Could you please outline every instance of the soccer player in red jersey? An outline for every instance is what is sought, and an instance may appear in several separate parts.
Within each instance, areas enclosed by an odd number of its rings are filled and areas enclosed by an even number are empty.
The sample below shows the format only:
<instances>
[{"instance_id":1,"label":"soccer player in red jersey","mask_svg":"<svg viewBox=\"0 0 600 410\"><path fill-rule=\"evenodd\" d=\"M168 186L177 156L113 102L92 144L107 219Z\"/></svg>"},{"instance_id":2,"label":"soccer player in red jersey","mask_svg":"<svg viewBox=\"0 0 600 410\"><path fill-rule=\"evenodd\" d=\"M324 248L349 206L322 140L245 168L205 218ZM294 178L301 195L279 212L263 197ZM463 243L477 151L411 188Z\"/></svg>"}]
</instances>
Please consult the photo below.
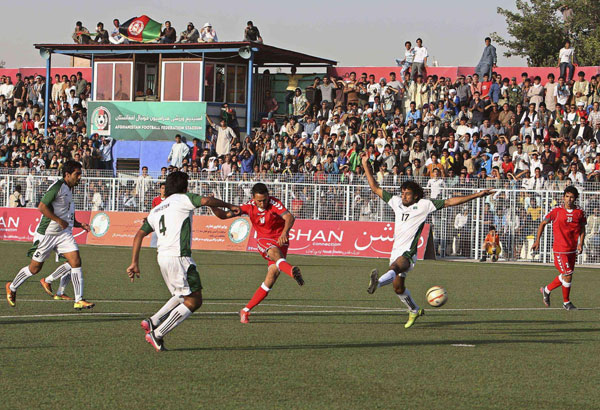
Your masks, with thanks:
<instances>
[{"instance_id":1,"label":"soccer player in red jersey","mask_svg":"<svg viewBox=\"0 0 600 410\"><path fill-rule=\"evenodd\" d=\"M152 203L152 208L154 208L162 203L163 200L165 199L166 185L163 181L160 185L160 193L158 197L153 198Z\"/></svg>"},{"instance_id":2,"label":"soccer player in red jersey","mask_svg":"<svg viewBox=\"0 0 600 410\"><path fill-rule=\"evenodd\" d=\"M268 268L266 278L245 307L240 312L240 323L249 323L249 317L251 309L258 305L262 300L266 298L281 272L285 273L295 279L301 287L304 283L300 268L289 264L286 260L289 242L288 234L294 223L295 218L277 198L270 196L266 185L262 183L256 183L251 190L252 200L240 206L241 213L249 216L252 225L257 233L257 248L262 257L268 261ZM219 208L213 208L213 213L222 220L238 216L231 211L225 211Z\"/></svg>"},{"instance_id":3,"label":"soccer player in red jersey","mask_svg":"<svg viewBox=\"0 0 600 410\"><path fill-rule=\"evenodd\" d=\"M538 250L540 239L546 225L552 221L554 240L553 244L554 264L560 274L548 285L539 289L543 297L543 301L546 306L550 306L550 292L562 285L563 301L563 307L567 310L573 310L577 308L571 303L569 298L572 280L572 276L577 255L582 252L585 235L586 216L584 211L577 207L575 203L579 195L577 189L573 186L569 186L564 189L563 206L552 209L545 217L538 229L536 239L532 247L533 252Z\"/></svg>"}]
</instances>

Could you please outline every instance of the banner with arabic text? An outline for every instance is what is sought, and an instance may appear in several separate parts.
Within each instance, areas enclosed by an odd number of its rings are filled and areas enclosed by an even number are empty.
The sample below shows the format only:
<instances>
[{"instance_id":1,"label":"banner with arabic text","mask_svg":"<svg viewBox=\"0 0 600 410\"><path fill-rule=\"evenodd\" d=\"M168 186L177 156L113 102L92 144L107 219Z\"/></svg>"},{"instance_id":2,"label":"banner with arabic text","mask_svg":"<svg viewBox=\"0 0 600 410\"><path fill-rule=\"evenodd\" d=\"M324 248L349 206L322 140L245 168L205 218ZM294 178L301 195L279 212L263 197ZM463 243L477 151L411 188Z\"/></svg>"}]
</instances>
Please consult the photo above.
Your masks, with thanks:
<instances>
[{"instance_id":1,"label":"banner with arabic text","mask_svg":"<svg viewBox=\"0 0 600 410\"><path fill-rule=\"evenodd\" d=\"M146 140L173 140L176 134L180 135L190 141L194 138L205 139L206 102L146 102L142 101L124 102L90 101L88 105L88 128L90 135L96 133L102 136L108 136L121 140L131 140L135 141Z\"/></svg>"},{"instance_id":2,"label":"banner with arabic text","mask_svg":"<svg viewBox=\"0 0 600 410\"><path fill-rule=\"evenodd\" d=\"M40 211L35 208L0 208L0 240L32 242L35 230L42 216ZM85 244L87 239L87 232L79 228L74 228L73 233L78 244ZM76 220L82 223L88 223L90 219L90 211L76 211L75 216Z\"/></svg>"}]
</instances>

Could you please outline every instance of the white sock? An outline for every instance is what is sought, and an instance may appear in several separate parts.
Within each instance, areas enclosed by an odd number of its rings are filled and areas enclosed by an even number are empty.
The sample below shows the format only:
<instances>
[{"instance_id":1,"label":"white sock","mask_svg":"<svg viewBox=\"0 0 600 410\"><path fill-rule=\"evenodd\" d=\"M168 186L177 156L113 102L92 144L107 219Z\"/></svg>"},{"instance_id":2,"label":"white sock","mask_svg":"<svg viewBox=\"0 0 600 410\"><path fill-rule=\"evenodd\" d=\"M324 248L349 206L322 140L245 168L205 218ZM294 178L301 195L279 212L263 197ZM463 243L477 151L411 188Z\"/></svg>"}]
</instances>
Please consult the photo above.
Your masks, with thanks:
<instances>
[{"instance_id":1,"label":"white sock","mask_svg":"<svg viewBox=\"0 0 600 410\"><path fill-rule=\"evenodd\" d=\"M181 302L177 307L173 309L169 315L164 321L154 332L155 336L159 338L162 338L176 327L191 315L193 313Z\"/></svg>"},{"instance_id":2,"label":"white sock","mask_svg":"<svg viewBox=\"0 0 600 410\"><path fill-rule=\"evenodd\" d=\"M413 299L412 299L410 291L407 289L405 289L404 293L396 295L400 298L400 299L406 306L411 313L415 313L419 311L419 307Z\"/></svg>"},{"instance_id":3,"label":"white sock","mask_svg":"<svg viewBox=\"0 0 600 410\"><path fill-rule=\"evenodd\" d=\"M76 268L71 268L71 278L73 285L75 296L75 302L81 301L83 298L83 284L82 267Z\"/></svg>"},{"instance_id":4,"label":"white sock","mask_svg":"<svg viewBox=\"0 0 600 410\"><path fill-rule=\"evenodd\" d=\"M150 318L153 326L156 327L158 326L166 319L173 309L183 302L183 298L179 296L174 296L168 300L163 307L152 316Z\"/></svg>"},{"instance_id":5,"label":"white sock","mask_svg":"<svg viewBox=\"0 0 600 410\"><path fill-rule=\"evenodd\" d=\"M545 290L545 293L549 294L552 292L548 289L547 285L544 290Z\"/></svg>"},{"instance_id":6,"label":"white sock","mask_svg":"<svg viewBox=\"0 0 600 410\"><path fill-rule=\"evenodd\" d=\"M378 287L381 287L392 283L396 275L396 273L394 270L390 270L387 272L379 278L378 283Z\"/></svg>"},{"instance_id":7,"label":"white sock","mask_svg":"<svg viewBox=\"0 0 600 410\"><path fill-rule=\"evenodd\" d=\"M45 278L46 283L51 283L56 280L63 277L64 276L69 273L70 273L71 269L70 265L67 263L60 265L57 269Z\"/></svg>"},{"instance_id":8,"label":"white sock","mask_svg":"<svg viewBox=\"0 0 600 410\"><path fill-rule=\"evenodd\" d=\"M12 282L10 286L11 291L15 292L20 285L26 281L29 277L33 276L28 266L24 266L18 273Z\"/></svg>"},{"instance_id":9,"label":"white sock","mask_svg":"<svg viewBox=\"0 0 600 410\"><path fill-rule=\"evenodd\" d=\"M57 290L56 295L60 296L63 295L67 285L71 282L71 274L69 269L69 273L61 277L59 286Z\"/></svg>"}]
</instances>

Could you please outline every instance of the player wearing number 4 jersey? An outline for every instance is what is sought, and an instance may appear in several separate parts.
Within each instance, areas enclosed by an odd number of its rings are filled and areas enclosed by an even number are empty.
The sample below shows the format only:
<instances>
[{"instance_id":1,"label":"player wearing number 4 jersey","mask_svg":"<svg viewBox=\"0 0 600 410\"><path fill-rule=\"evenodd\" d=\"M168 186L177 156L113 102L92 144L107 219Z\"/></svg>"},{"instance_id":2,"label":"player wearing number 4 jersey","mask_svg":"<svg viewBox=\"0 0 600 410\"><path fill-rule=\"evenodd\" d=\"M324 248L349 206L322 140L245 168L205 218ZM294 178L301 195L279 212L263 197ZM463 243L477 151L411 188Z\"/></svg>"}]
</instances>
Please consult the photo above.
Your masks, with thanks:
<instances>
[{"instance_id":1,"label":"player wearing number 4 jersey","mask_svg":"<svg viewBox=\"0 0 600 410\"><path fill-rule=\"evenodd\" d=\"M374 293L377 288L393 283L394 290L399 298L406 306L409 312L409 318L404 328L410 328L418 318L424 314L424 310L420 308L411 296L410 292L405 286L406 274L414 268L417 257L417 248L422 229L429 214L442 208L459 205L479 197L490 195L493 191L488 189L471 195L450 198L445 200L429 200L423 198L424 194L422 187L414 181L405 181L401 187L401 196L393 195L379 187L374 178L368 162L370 157L365 153L361 154L362 163L369 185L372 191L386 202L393 209L395 216L394 245L391 253L389 270L380 278L376 269L372 271L369 286L367 290L369 294Z\"/></svg>"},{"instance_id":2,"label":"player wearing number 4 jersey","mask_svg":"<svg viewBox=\"0 0 600 410\"><path fill-rule=\"evenodd\" d=\"M281 271L295 279L301 287L304 282L300 269L289 264L286 259L288 248L288 234L293 225L295 218L277 198L270 196L266 185L262 183L256 183L251 190L252 200L240 206L241 213L248 215L253 226L257 233L257 247L262 257L268 261L268 270L265 280L257 290L246 306L239 312L241 323L249 323L249 317L251 309L258 305L261 301L265 299L278 278ZM232 212L228 212L218 209L213 209L213 213L222 220L236 216Z\"/></svg>"},{"instance_id":3,"label":"player wearing number 4 jersey","mask_svg":"<svg viewBox=\"0 0 600 410\"><path fill-rule=\"evenodd\" d=\"M72 232L73 227L80 227L89 232L89 225L78 222L75 218L75 208L73 198L73 188L78 185L82 175L81 164L72 160L65 162L62 169L63 177L51 185L41 200L38 208L43 215L35 231L33 246L27 255L32 258L30 264L22 268L13 280L6 284L6 297L10 306L14 307L16 303L16 291L28 278L40 272L46 260L54 250L68 261L47 278L40 281L44 290L53 297L50 281L51 277L56 279L70 275L73 283L75 294L74 308L79 310L93 308L94 304L83 299L83 278L80 254ZM59 289L60 293L58 299L70 300ZM61 279L61 283L67 283ZM60 287L64 290L64 286Z\"/></svg>"},{"instance_id":4,"label":"player wearing number 4 jersey","mask_svg":"<svg viewBox=\"0 0 600 410\"><path fill-rule=\"evenodd\" d=\"M181 323L202 305L201 281L194 261L191 256L192 222L193 210L201 206L220 207L229 208L233 214L239 214L239 208L212 197L203 197L187 192L188 184L188 175L182 172L173 172L166 177L165 199L156 207L152 209L133 241L132 263L126 270L131 281L140 277L139 258L142 242L145 236L155 231L157 236L157 260L164 280L172 296L162 308L151 317L142 321L141 325L146 333L145 338L157 351L165 350L163 337Z\"/></svg>"},{"instance_id":5,"label":"player wearing number 4 jersey","mask_svg":"<svg viewBox=\"0 0 600 410\"><path fill-rule=\"evenodd\" d=\"M585 212L575 205L579 195L578 190L572 185L564 189L563 206L552 209L545 217L538 229L536 239L532 247L533 252L538 250L540 239L546 225L551 222L553 223L553 234L554 238L553 247L554 264L559 273L553 281L545 287L541 287L540 291L543 297L543 302L546 306L550 306L550 294L552 290L562 286L563 306L566 310L575 310L576 308L570 301L570 292L576 257L582 252L585 236L585 226L587 222Z\"/></svg>"}]
</instances>

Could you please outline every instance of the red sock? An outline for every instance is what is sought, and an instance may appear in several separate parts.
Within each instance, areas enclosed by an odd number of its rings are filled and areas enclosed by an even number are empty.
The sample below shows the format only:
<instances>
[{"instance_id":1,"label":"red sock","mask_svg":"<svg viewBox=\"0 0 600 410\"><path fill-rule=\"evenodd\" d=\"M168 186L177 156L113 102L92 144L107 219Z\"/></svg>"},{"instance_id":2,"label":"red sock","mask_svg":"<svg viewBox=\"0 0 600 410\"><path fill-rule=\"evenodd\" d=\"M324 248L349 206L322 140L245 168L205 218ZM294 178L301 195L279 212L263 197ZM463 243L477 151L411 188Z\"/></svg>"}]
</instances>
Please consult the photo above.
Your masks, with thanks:
<instances>
[{"instance_id":1,"label":"red sock","mask_svg":"<svg viewBox=\"0 0 600 410\"><path fill-rule=\"evenodd\" d=\"M262 300L266 298L270 289L266 287L267 286L263 283L256 291L251 299L246 306L246 309L250 310L260 303Z\"/></svg>"},{"instance_id":2,"label":"red sock","mask_svg":"<svg viewBox=\"0 0 600 410\"><path fill-rule=\"evenodd\" d=\"M563 298L563 302L566 303L570 301L569 296L570 295L571 283L569 283L565 282L562 287ZM567 285L569 286L565 286L565 284Z\"/></svg>"},{"instance_id":3,"label":"red sock","mask_svg":"<svg viewBox=\"0 0 600 410\"><path fill-rule=\"evenodd\" d=\"M562 284L562 282L560 280L560 275L558 275L551 283L547 285L547 289L550 291L551 291L561 286Z\"/></svg>"},{"instance_id":4,"label":"red sock","mask_svg":"<svg viewBox=\"0 0 600 410\"><path fill-rule=\"evenodd\" d=\"M293 266L289 264L286 260L282 258L278 261L277 262L277 266L280 271L290 276L291 277L293 277L292 270L293 270Z\"/></svg>"}]
</instances>

